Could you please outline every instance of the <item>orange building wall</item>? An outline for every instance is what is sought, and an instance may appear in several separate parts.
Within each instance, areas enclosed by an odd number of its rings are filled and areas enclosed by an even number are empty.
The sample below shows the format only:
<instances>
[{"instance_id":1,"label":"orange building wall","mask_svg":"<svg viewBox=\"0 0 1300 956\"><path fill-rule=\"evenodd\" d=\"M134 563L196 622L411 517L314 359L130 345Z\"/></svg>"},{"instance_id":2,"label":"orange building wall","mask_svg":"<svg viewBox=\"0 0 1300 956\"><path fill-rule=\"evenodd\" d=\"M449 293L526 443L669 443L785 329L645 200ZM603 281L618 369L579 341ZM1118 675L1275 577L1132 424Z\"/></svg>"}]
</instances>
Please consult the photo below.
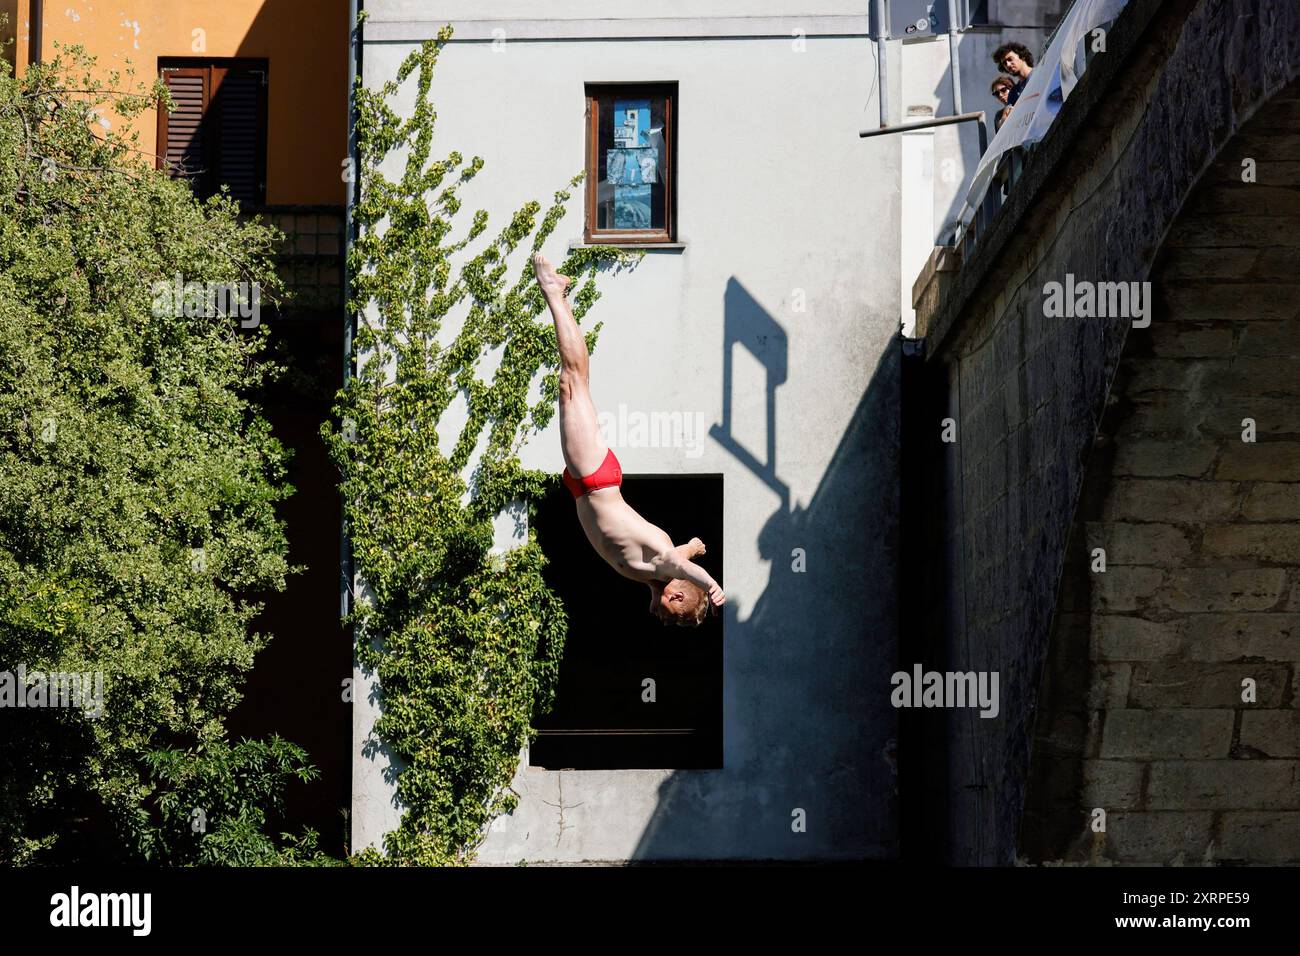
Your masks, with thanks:
<instances>
[{"instance_id":1,"label":"orange building wall","mask_svg":"<svg viewBox=\"0 0 1300 956\"><path fill-rule=\"evenodd\" d=\"M348 0L49 0L45 1L41 59L52 58L55 44L80 44L97 57L102 72L133 66L141 83L157 77L159 57L248 57L268 60L267 204L342 204L346 198L341 166L347 155ZM152 110L136 121L143 149L154 153L157 145L157 114ZM14 4L24 19L32 0L0 0Z\"/></svg>"}]
</instances>

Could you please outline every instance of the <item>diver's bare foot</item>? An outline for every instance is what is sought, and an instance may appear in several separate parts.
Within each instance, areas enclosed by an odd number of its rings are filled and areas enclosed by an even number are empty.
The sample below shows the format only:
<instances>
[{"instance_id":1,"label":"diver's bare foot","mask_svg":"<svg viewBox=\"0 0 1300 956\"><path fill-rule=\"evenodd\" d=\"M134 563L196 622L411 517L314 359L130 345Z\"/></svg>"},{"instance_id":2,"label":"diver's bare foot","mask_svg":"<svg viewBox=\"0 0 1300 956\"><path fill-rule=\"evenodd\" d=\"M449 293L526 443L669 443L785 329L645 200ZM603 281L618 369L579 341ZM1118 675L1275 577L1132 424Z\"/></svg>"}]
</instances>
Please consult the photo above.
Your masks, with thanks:
<instances>
[{"instance_id":1,"label":"diver's bare foot","mask_svg":"<svg viewBox=\"0 0 1300 956\"><path fill-rule=\"evenodd\" d=\"M532 260L536 277L544 294L548 296L553 295L564 296L572 282L571 278L555 272L554 268L541 253L534 253Z\"/></svg>"}]
</instances>

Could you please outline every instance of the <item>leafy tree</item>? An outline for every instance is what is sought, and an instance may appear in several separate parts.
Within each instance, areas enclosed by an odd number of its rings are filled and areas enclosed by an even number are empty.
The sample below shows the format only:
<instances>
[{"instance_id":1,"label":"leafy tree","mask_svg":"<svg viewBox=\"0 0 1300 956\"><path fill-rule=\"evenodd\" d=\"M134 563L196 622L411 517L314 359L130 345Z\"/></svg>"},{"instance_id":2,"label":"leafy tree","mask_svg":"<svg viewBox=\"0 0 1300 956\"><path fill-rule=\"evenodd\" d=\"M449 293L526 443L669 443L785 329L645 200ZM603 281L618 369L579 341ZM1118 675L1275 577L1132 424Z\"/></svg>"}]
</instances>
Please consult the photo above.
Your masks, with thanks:
<instances>
[{"instance_id":1,"label":"leafy tree","mask_svg":"<svg viewBox=\"0 0 1300 956\"><path fill-rule=\"evenodd\" d=\"M103 708L98 718L85 708L0 708L0 860L22 863L85 858L185 862L266 862L280 845L261 835L260 810L289 778L312 776L302 751L278 739L229 745L221 721L240 698L240 683L269 636L249 631L262 594L285 587L287 543L274 506L293 490L284 481L286 455L246 397L274 369L258 360L265 329L245 329L235 317L207 317L196 289L172 303L159 291L182 280L224 284L255 283L274 294L273 229L240 219L228 195L198 202L184 185L155 170L134 135L117 130L167 94L160 86L119 91L119 73L99 83L83 50L71 47L16 81L5 66L0 73L0 670L102 674ZM191 840L190 803L199 799L210 829Z\"/></svg>"}]
</instances>

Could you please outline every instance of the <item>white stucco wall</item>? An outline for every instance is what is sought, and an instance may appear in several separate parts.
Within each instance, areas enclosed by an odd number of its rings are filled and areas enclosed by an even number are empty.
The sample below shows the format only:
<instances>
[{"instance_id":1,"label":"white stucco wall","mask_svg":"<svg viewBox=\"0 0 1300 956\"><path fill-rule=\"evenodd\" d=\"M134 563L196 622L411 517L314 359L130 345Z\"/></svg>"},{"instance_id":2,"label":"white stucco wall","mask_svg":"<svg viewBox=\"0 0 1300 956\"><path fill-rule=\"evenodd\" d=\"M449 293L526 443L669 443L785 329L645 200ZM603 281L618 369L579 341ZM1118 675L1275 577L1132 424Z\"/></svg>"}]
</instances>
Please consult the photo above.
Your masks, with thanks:
<instances>
[{"instance_id":1,"label":"white stucco wall","mask_svg":"<svg viewBox=\"0 0 1300 956\"><path fill-rule=\"evenodd\" d=\"M498 225L526 199L546 200L584 165L584 83L675 80L679 85L677 214L683 249L652 251L632 273L606 279L589 321L605 322L591 371L593 398L601 410L703 413L711 424L722 423L725 325L757 335L758 357L735 345L731 435L741 449L711 436L697 457L685 449L615 447L626 473L722 473L725 491L724 769L707 771L545 771L521 765L514 783L523 800L513 815L497 820L479 854L483 862L754 858L888 858L897 850L893 749L897 715L888 704L889 676L896 668L897 342L904 287L901 235L901 136L858 139L857 132L879 126L878 85L865 3L817 2L787 18L783 0L640 3L495 1L488 21L479 2L443 2L431 21L427 2L370 0L362 78L373 87L392 77L404 56L448 18L462 29L443 52L432 96L440 117L434 150L483 155L487 167L462 194L468 209L485 208ZM381 764L362 754L373 714L362 700L355 709L354 848L374 843L398 820ZM583 196L579 189L546 253L557 262L582 232ZM562 465L554 427L524 448L524 465L559 470ZM891 119L899 121L911 90L898 81L903 44L892 43ZM775 415L769 422L762 361L783 355L787 374L775 391ZM767 476L751 462L765 462L768 430L775 430L775 463ZM808 573L791 572L793 548L807 550ZM807 831L791 832L794 810L806 811ZM936 219L948 192L935 189ZM944 94L925 76L936 105ZM804 32L802 53L790 37Z\"/></svg>"}]
</instances>

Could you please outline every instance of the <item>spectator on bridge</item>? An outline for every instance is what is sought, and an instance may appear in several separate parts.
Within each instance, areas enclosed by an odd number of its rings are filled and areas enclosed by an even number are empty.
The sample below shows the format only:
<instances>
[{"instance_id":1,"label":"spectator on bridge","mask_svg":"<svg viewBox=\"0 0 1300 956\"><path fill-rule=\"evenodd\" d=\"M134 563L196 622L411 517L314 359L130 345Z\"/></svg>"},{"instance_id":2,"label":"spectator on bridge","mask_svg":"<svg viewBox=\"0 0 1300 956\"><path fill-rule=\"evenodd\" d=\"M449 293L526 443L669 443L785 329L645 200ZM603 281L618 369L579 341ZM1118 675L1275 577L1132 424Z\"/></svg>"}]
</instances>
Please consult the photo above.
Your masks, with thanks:
<instances>
[{"instance_id":1,"label":"spectator on bridge","mask_svg":"<svg viewBox=\"0 0 1300 956\"><path fill-rule=\"evenodd\" d=\"M995 132L997 131L1010 113L1011 109L1009 102L1010 93L1014 85L1013 81L1006 75L1000 74L992 81L990 90L994 97L1003 105L995 115Z\"/></svg>"},{"instance_id":2,"label":"spectator on bridge","mask_svg":"<svg viewBox=\"0 0 1300 956\"><path fill-rule=\"evenodd\" d=\"M1001 71L1012 79L1013 85L1008 101L1008 106L1014 106L1025 86L1032 71L1034 60L1033 53L1024 45L1017 42L1010 42L1000 46L993 54L993 59Z\"/></svg>"}]
</instances>

